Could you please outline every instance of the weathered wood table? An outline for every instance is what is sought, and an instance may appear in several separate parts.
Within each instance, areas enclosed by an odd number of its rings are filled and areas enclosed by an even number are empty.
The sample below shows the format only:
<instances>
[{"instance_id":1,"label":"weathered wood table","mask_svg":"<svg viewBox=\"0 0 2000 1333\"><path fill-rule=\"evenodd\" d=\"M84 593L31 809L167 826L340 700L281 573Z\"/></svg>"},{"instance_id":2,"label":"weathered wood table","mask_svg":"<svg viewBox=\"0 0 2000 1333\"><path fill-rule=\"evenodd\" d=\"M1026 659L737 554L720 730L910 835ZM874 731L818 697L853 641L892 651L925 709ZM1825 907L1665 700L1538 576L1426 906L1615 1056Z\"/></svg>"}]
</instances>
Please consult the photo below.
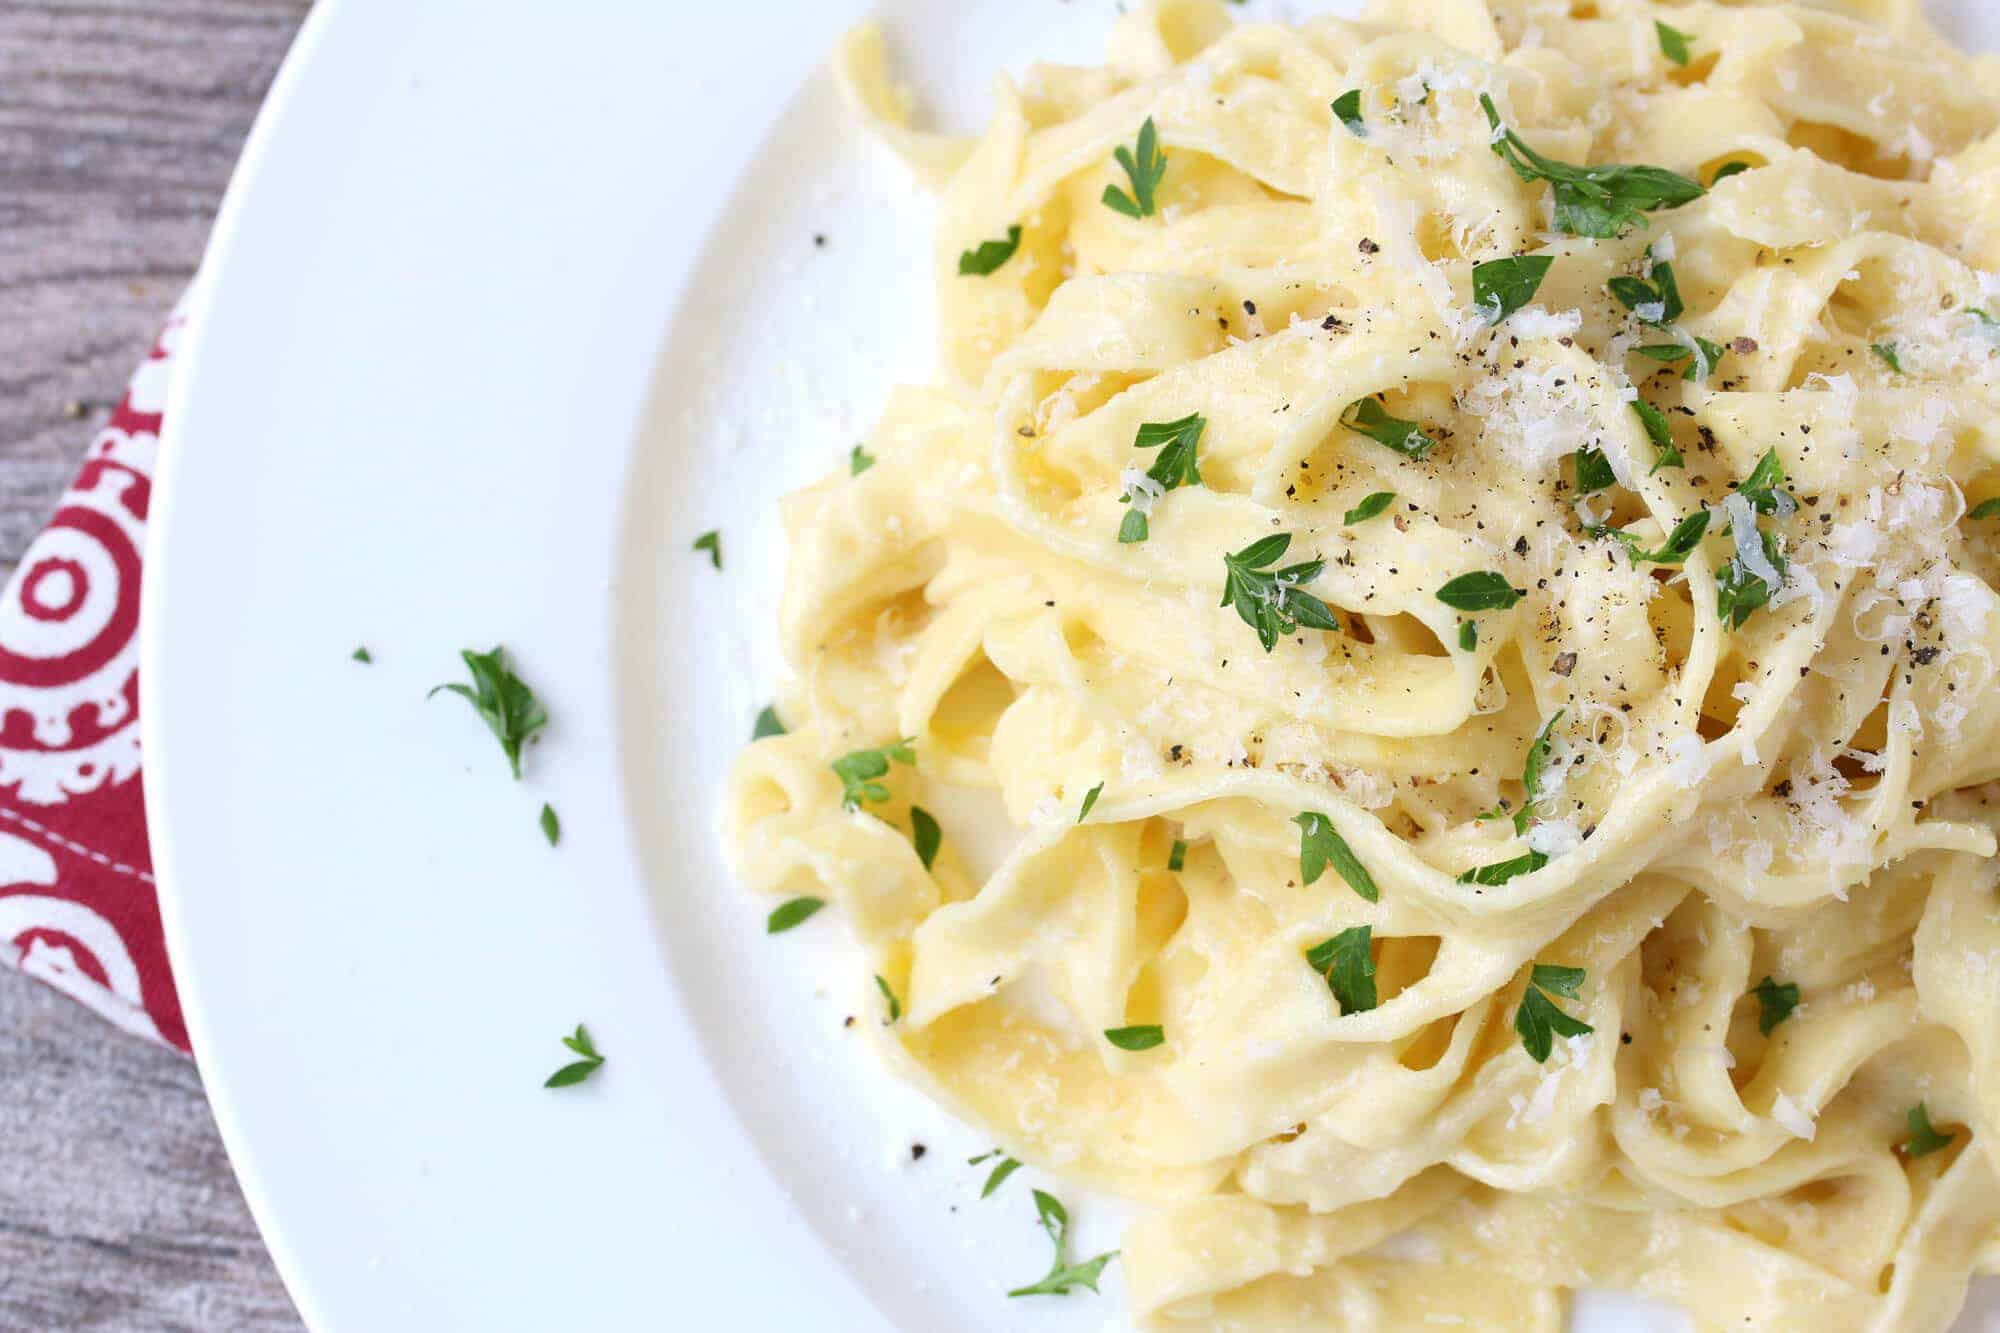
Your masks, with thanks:
<instances>
[{"instance_id":1,"label":"weathered wood table","mask_svg":"<svg viewBox=\"0 0 2000 1333\"><path fill-rule=\"evenodd\" d=\"M83 449L194 269L228 175L273 72L308 6L307 0L0 0L0 578L9 572L67 484ZM274 1330L300 1327L232 1179L192 1062L129 1038L71 1002L12 972L0 971L0 1330Z\"/></svg>"}]
</instances>

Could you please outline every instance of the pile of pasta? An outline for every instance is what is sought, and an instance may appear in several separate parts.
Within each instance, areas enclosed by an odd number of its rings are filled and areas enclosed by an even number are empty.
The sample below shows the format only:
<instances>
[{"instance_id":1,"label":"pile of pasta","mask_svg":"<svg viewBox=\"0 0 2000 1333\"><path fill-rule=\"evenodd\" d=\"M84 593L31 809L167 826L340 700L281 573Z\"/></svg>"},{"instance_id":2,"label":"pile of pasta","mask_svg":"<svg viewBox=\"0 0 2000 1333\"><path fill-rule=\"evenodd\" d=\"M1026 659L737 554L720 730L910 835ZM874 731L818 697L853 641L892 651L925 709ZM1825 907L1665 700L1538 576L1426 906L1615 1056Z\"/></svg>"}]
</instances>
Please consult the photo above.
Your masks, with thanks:
<instances>
[{"instance_id":1,"label":"pile of pasta","mask_svg":"<svg viewBox=\"0 0 2000 1333\"><path fill-rule=\"evenodd\" d=\"M1157 1327L1560 1329L1574 1288L1625 1287L1682 1306L1703 1329L1945 1329L1975 1273L2000 1272L2000 913L1996 907L2000 614L2000 319L2000 66L1951 49L1908 0L1819 5L1598 0L1383 0L1363 20L1241 25L1215 0L1153 0L1119 20L1103 67L1040 66L998 86L990 129L969 141L914 130L874 30L850 35L838 66L856 106L938 192L938 375L895 394L854 467L788 498L782 734L751 745L731 775L726 835L745 883L836 903L895 1008L878 1027L894 1064L1031 1166L1142 1202L1120 1262L1136 1315ZM1012 834L996 865L940 816L941 847L909 831L972 792Z\"/></svg>"}]
</instances>

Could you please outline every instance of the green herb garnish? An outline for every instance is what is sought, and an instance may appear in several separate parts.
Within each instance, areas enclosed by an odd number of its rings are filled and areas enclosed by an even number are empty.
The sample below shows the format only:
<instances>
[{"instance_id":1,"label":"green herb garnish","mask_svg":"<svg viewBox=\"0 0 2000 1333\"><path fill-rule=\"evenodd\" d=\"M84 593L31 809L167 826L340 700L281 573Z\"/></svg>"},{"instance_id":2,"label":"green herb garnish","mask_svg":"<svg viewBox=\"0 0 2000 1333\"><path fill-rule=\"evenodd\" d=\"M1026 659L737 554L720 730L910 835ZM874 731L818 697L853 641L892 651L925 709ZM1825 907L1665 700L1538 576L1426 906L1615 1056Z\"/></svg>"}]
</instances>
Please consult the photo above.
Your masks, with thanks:
<instances>
[{"instance_id":1,"label":"green herb garnish","mask_svg":"<svg viewBox=\"0 0 2000 1333\"><path fill-rule=\"evenodd\" d=\"M1456 610L1467 612L1511 609L1525 594L1511 586L1503 575L1492 571L1477 571L1454 577L1436 592L1437 599Z\"/></svg>"},{"instance_id":2,"label":"green herb garnish","mask_svg":"<svg viewBox=\"0 0 2000 1333\"><path fill-rule=\"evenodd\" d=\"M1548 864L1549 856L1534 850L1524 855L1500 862L1472 868L1457 877L1457 883L1492 887L1502 885L1520 875L1537 871Z\"/></svg>"},{"instance_id":3,"label":"green herb garnish","mask_svg":"<svg viewBox=\"0 0 2000 1333\"><path fill-rule=\"evenodd\" d=\"M1661 547L1652 551L1644 550L1638 539L1625 531L1601 526L1590 530L1591 536L1609 536L1619 541L1625 548L1628 558L1635 567L1643 563L1680 564L1699 546L1710 521L1710 511L1703 508L1678 522Z\"/></svg>"},{"instance_id":4,"label":"green herb garnish","mask_svg":"<svg viewBox=\"0 0 2000 1333\"><path fill-rule=\"evenodd\" d=\"M1354 507L1346 511L1343 517L1343 523L1351 525L1361 523L1378 516L1386 510L1395 498L1396 492L1383 491L1370 494Z\"/></svg>"},{"instance_id":5,"label":"green herb garnish","mask_svg":"<svg viewBox=\"0 0 2000 1333\"><path fill-rule=\"evenodd\" d=\"M800 896L788 900L771 911L767 918L767 934L783 933L796 928L825 907L825 899L809 896Z\"/></svg>"},{"instance_id":6,"label":"green herb garnish","mask_svg":"<svg viewBox=\"0 0 2000 1333\"><path fill-rule=\"evenodd\" d=\"M1608 459L1602 451L1586 447L1578 449L1573 457L1579 496L1588 495L1611 487L1617 484L1616 476Z\"/></svg>"},{"instance_id":7,"label":"green herb garnish","mask_svg":"<svg viewBox=\"0 0 2000 1333\"><path fill-rule=\"evenodd\" d=\"M856 443L849 454L850 476L857 476L864 472L874 465L876 461L875 457L867 452L862 444Z\"/></svg>"},{"instance_id":8,"label":"green herb garnish","mask_svg":"<svg viewBox=\"0 0 2000 1333\"><path fill-rule=\"evenodd\" d=\"M1068 1260L1068 1216L1062 1204L1052 1196L1040 1190L1034 1190L1033 1195L1041 1225L1052 1241L1055 1253L1050 1271L1036 1283L1009 1291L1009 1298L1033 1295L1066 1295L1076 1287L1083 1287L1095 1292L1103 1269L1118 1256L1119 1251L1110 1251L1073 1266Z\"/></svg>"},{"instance_id":9,"label":"green herb garnish","mask_svg":"<svg viewBox=\"0 0 2000 1333\"><path fill-rule=\"evenodd\" d=\"M1331 105L1332 112L1355 138L1365 139L1369 136L1363 116L1362 107L1362 93L1360 89L1351 89L1334 100Z\"/></svg>"},{"instance_id":10,"label":"green herb garnish","mask_svg":"<svg viewBox=\"0 0 2000 1333\"><path fill-rule=\"evenodd\" d=\"M1571 1037L1593 1032L1591 1025L1573 1017L1560 1008L1552 997L1576 998L1586 975L1584 969L1537 964L1532 969L1530 981L1516 1014L1514 1026L1526 1050L1537 1063L1545 1062L1552 1051L1552 1035Z\"/></svg>"},{"instance_id":11,"label":"green herb garnish","mask_svg":"<svg viewBox=\"0 0 2000 1333\"><path fill-rule=\"evenodd\" d=\"M1478 264L1473 269L1474 310L1489 325L1496 325L1531 302L1554 261L1552 256L1540 255L1506 258Z\"/></svg>"},{"instance_id":12,"label":"green herb garnish","mask_svg":"<svg viewBox=\"0 0 2000 1333\"><path fill-rule=\"evenodd\" d=\"M579 1023L574 1033L561 1039L564 1046L581 1058L561 1067L545 1080L544 1088L562 1088L582 1083L589 1078L605 1063L605 1059L596 1049L585 1027Z\"/></svg>"},{"instance_id":13,"label":"green herb garnish","mask_svg":"<svg viewBox=\"0 0 2000 1333\"><path fill-rule=\"evenodd\" d=\"M968 1159L966 1164L975 1166L996 1157L1002 1159L989 1173L980 1195L982 1200L991 1196L1022 1164L1017 1159L1006 1155L998 1148Z\"/></svg>"},{"instance_id":14,"label":"green herb garnish","mask_svg":"<svg viewBox=\"0 0 2000 1333\"><path fill-rule=\"evenodd\" d=\"M896 994L882 975L875 973L874 980L885 1001L888 1013L886 1024L892 1024L900 1020L902 1013L902 1006Z\"/></svg>"},{"instance_id":15,"label":"green herb garnish","mask_svg":"<svg viewBox=\"0 0 2000 1333\"><path fill-rule=\"evenodd\" d=\"M351 655L352 660L364 664L372 664L372 655L367 647L362 646L356 648Z\"/></svg>"},{"instance_id":16,"label":"green herb garnish","mask_svg":"<svg viewBox=\"0 0 2000 1333\"><path fill-rule=\"evenodd\" d=\"M484 655L465 649L460 654L472 678L472 686L451 682L434 687L426 697L432 697L441 691L455 693L469 702L500 743L516 780L521 776L521 751L525 742L548 723L547 714L531 690L507 665L503 648L497 647Z\"/></svg>"},{"instance_id":17,"label":"green herb garnish","mask_svg":"<svg viewBox=\"0 0 2000 1333\"><path fill-rule=\"evenodd\" d=\"M1087 792L1082 802L1076 822L1080 825L1085 821L1101 794L1105 784L1101 781Z\"/></svg>"},{"instance_id":18,"label":"green herb garnish","mask_svg":"<svg viewBox=\"0 0 2000 1333\"><path fill-rule=\"evenodd\" d=\"M1777 984L1772 976L1768 975L1752 991L1759 1001L1760 1009L1759 1027L1762 1034L1768 1036L1774 1028L1791 1016L1801 999L1800 987L1793 983Z\"/></svg>"},{"instance_id":19,"label":"green herb garnish","mask_svg":"<svg viewBox=\"0 0 2000 1333\"><path fill-rule=\"evenodd\" d=\"M539 826L550 846L554 847L559 844L561 833L559 817L550 804L544 802L539 817Z\"/></svg>"},{"instance_id":20,"label":"green herb garnish","mask_svg":"<svg viewBox=\"0 0 2000 1333\"><path fill-rule=\"evenodd\" d=\"M758 714L753 727L753 741L773 736L784 736L787 732L773 706L767 706Z\"/></svg>"},{"instance_id":21,"label":"green herb garnish","mask_svg":"<svg viewBox=\"0 0 2000 1333\"><path fill-rule=\"evenodd\" d=\"M1304 562L1281 569L1266 571L1290 547L1291 534L1279 533L1263 538L1237 553L1225 555L1226 577L1222 606L1234 606L1242 620L1254 629L1266 653L1273 650L1279 636L1293 634L1300 626L1336 632L1342 627L1325 604L1299 587L1317 578L1324 568L1324 560Z\"/></svg>"},{"instance_id":22,"label":"green herb garnish","mask_svg":"<svg viewBox=\"0 0 2000 1333\"><path fill-rule=\"evenodd\" d=\"M1180 840L1175 840L1171 846L1167 866L1168 870L1172 872L1179 872L1183 870L1187 848L1187 842Z\"/></svg>"},{"instance_id":23,"label":"green herb garnish","mask_svg":"<svg viewBox=\"0 0 2000 1333\"><path fill-rule=\"evenodd\" d=\"M1872 352L1898 374L1906 373L1900 362L1899 349L1897 344L1892 342L1870 344Z\"/></svg>"},{"instance_id":24,"label":"green herb garnish","mask_svg":"<svg viewBox=\"0 0 2000 1333\"><path fill-rule=\"evenodd\" d=\"M1436 441L1425 432L1418 423L1391 417L1375 397L1359 399L1347 407L1340 418L1340 424L1348 430L1364 435L1409 458L1420 460L1435 446Z\"/></svg>"},{"instance_id":25,"label":"green herb garnish","mask_svg":"<svg viewBox=\"0 0 2000 1333\"><path fill-rule=\"evenodd\" d=\"M1379 898L1379 891L1368 871L1323 813L1308 811L1295 816L1292 821L1301 828L1300 870L1303 881L1308 886L1314 884L1330 864L1347 884L1363 899L1375 903Z\"/></svg>"},{"instance_id":26,"label":"green herb garnish","mask_svg":"<svg viewBox=\"0 0 2000 1333\"><path fill-rule=\"evenodd\" d=\"M1685 466L1683 457L1675 445L1668 419L1665 414L1642 399L1634 399L1630 405L1640 418L1650 440L1656 449L1656 460L1648 475L1666 467L1681 468Z\"/></svg>"},{"instance_id":27,"label":"green herb garnish","mask_svg":"<svg viewBox=\"0 0 2000 1333\"><path fill-rule=\"evenodd\" d=\"M1671 262L1654 262L1650 278L1620 276L1611 278L1606 286L1613 296L1644 323L1657 328L1664 328L1676 322L1685 311ZM1655 307L1659 308L1656 316L1650 312Z\"/></svg>"},{"instance_id":28,"label":"green herb garnish","mask_svg":"<svg viewBox=\"0 0 2000 1333\"><path fill-rule=\"evenodd\" d=\"M1655 20L1655 26L1660 47L1665 57L1678 66L1686 67L1690 60L1689 43L1693 40L1691 36L1670 26L1663 21Z\"/></svg>"},{"instance_id":29,"label":"green herb garnish","mask_svg":"<svg viewBox=\"0 0 2000 1333\"><path fill-rule=\"evenodd\" d=\"M985 240L974 249L962 252L959 258L957 271L959 276L988 276L1005 264L1017 251L1023 231L1019 225L1009 225L1005 239Z\"/></svg>"},{"instance_id":30,"label":"green herb garnish","mask_svg":"<svg viewBox=\"0 0 2000 1333\"><path fill-rule=\"evenodd\" d=\"M1378 1003L1375 979L1376 968L1372 953L1372 926L1362 925L1344 930L1309 950L1306 957L1310 966L1325 977L1343 1016L1374 1009Z\"/></svg>"},{"instance_id":31,"label":"green herb garnish","mask_svg":"<svg viewBox=\"0 0 2000 1333\"><path fill-rule=\"evenodd\" d=\"M935 818L922 808L913 804L910 811L914 849L926 871L931 870L941 845L942 834L941 829Z\"/></svg>"},{"instance_id":32,"label":"green herb garnish","mask_svg":"<svg viewBox=\"0 0 2000 1333\"><path fill-rule=\"evenodd\" d=\"M1971 508L1966 517L1977 520L2000 516L2000 495L1988 499Z\"/></svg>"},{"instance_id":33,"label":"green herb garnish","mask_svg":"<svg viewBox=\"0 0 2000 1333\"><path fill-rule=\"evenodd\" d=\"M722 566L722 556L719 530L711 530L700 535L693 543L691 549L698 552L705 551L709 554L713 568L720 570Z\"/></svg>"},{"instance_id":34,"label":"green herb garnish","mask_svg":"<svg viewBox=\"0 0 2000 1333\"><path fill-rule=\"evenodd\" d=\"M1458 633L1458 645L1462 651L1470 653L1477 649L1478 639L1478 627L1476 621L1467 620L1461 623Z\"/></svg>"},{"instance_id":35,"label":"green herb garnish","mask_svg":"<svg viewBox=\"0 0 2000 1333\"><path fill-rule=\"evenodd\" d=\"M1706 193L1701 184L1661 168L1646 166L1576 166L1548 159L1535 152L1513 130L1504 128L1490 95L1482 93L1480 102L1498 136L1491 147L1526 183L1545 179L1552 188L1556 229L1577 236L1614 239L1633 225L1647 226L1646 212L1679 208Z\"/></svg>"},{"instance_id":36,"label":"green herb garnish","mask_svg":"<svg viewBox=\"0 0 2000 1333\"><path fill-rule=\"evenodd\" d=\"M1134 448L1162 448L1146 475L1165 492L1183 485L1202 484L1196 449L1205 429L1206 419L1198 413L1171 422L1141 424L1136 432ZM1119 539L1121 543L1143 542L1149 538L1149 524L1146 514L1136 508L1127 512L1121 525ZM1133 497L1129 490L1121 499L1129 504Z\"/></svg>"},{"instance_id":37,"label":"green herb garnish","mask_svg":"<svg viewBox=\"0 0 2000 1333\"><path fill-rule=\"evenodd\" d=\"M1934 1153L1948 1146L1956 1136L1952 1134L1941 1134L1933 1128L1925 1103L1920 1101L1908 1111L1906 1121L1910 1136L1898 1147L1912 1160Z\"/></svg>"},{"instance_id":38,"label":"green herb garnish","mask_svg":"<svg viewBox=\"0 0 2000 1333\"><path fill-rule=\"evenodd\" d=\"M1716 184L1724 180L1752 169L1751 164L1740 159L1736 159L1726 162L1718 167L1711 178L1711 189Z\"/></svg>"},{"instance_id":39,"label":"green herb garnish","mask_svg":"<svg viewBox=\"0 0 2000 1333\"><path fill-rule=\"evenodd\" d=\"M1153 216L1156 211L1156 190L1165 173L1167 158L1158 146L1158 135L1153 119L1149 116L1140 129L1136 143L1136 152L1121 145L1116 149L1115 158L1126 174L1132 189L1129 195L1112 185L1107 185L1102 196L1103 205L1134 219Z\"/></svg>"},{"instance_id":40,"label":"green herb garnish","mask_svg":"<svg viewBox=\"0 0 2000 1333\"><path fill-rule=\"evenodd\" d=\"M834 761L830 768L843 782L843 809L858 810L863 802L885 802L891 797L888 789L877 780L888 774L891 760L910 766L915 765L914 738L908 738L881 747L854 751Z\"/></svg>"},{"instance_id":41,"label":"green herb garnish","mask_svg":"<svg viewBox=\"0 0 2000 1333\"><path fill-rule=\"evenodd\" d=\"M1162 1045L1165 1039L1163 1028L1158 1025L1138 1025L1105 1030L1103 1036L1113 1045L1123 1050L1137 1052L1152 1049Z\"/></svg>"}]
</instances>

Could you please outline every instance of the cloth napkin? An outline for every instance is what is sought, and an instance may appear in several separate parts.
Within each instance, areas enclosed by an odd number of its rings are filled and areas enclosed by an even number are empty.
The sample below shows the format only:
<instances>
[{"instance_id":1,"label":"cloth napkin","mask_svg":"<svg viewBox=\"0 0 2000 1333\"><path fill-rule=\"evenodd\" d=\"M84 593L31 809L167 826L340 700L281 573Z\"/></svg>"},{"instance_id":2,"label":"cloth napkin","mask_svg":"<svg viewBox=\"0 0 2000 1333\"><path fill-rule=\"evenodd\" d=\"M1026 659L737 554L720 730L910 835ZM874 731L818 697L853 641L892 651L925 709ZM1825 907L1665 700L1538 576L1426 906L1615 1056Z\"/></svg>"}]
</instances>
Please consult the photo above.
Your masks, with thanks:
<instances>
[{"instance_id":1,"label":"cloth napkin","mask_svg":"<svg viewBox=\"0 0 2000 1333\"><path fill-rule=\"evenodd\" d=\"M86 452L82 469L47 526L28 549L0 600L0 960L64 991L131 1033L186 1051L188 1040L165 947L146 830L138 704L138 621L142 556L162 414L185 315L182 303L131 380L127 392Z\"/></svg>"}]
</instances>

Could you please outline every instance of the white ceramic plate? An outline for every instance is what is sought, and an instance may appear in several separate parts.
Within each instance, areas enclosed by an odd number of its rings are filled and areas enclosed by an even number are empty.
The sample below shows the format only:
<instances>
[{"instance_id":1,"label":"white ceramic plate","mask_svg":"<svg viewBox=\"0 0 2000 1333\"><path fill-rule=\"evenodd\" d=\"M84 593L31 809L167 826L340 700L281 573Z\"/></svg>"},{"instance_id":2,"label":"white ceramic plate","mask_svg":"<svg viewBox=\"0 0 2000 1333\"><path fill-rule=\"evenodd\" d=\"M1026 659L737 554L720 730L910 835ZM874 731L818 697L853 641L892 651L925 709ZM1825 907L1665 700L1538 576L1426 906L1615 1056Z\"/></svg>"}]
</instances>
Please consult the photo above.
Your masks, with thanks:
<instances>
[{"instance_id":1,"label":"white ceramic plate","mask_svg":"<svg viewBox=\"0 0 2000 1333\"><path fill-rule=\"evenodd\" d=\"M1008 1303L1003 1290L1040 1274L1048 1257L1022 1186L978 1203L977 1139L880 1075L863 1045L874 1005L833 916L776 941L722 868L712 837L720 779L773 680L778 495L840 463L892 384L928 371L928 209L896 167L849 124L821 63L865 0L602 0L553 6L544 0L321 1L272 93L218 225L194 336L172 399L145 594L143 708L154 847L181 994L220 1126L266 1239L307 1321L320 1330L563 1329L1099 1329L1122 1324L1116 1267L1103 1298ZM1094 59L1116 6L1109 0L886 5L906 73L948 122L975 124L993 75L1037 58ZM424 691L461 673L455 651L505 643L554 716L518 784L469 708ZM575 1023L587 1022L610 1064L581 1089L543 1091ZM1117 1243L1116 1205L1075 1198L1085 1253ZM1678 1322L1609 1302L1578 1321L1593 1329L1673 1328ZM721 529L727 568L718 575L687 547L705 528ZM535 824L544 799L562 813L563 846L548 849Z\"/></svg>"}]
</instances>

